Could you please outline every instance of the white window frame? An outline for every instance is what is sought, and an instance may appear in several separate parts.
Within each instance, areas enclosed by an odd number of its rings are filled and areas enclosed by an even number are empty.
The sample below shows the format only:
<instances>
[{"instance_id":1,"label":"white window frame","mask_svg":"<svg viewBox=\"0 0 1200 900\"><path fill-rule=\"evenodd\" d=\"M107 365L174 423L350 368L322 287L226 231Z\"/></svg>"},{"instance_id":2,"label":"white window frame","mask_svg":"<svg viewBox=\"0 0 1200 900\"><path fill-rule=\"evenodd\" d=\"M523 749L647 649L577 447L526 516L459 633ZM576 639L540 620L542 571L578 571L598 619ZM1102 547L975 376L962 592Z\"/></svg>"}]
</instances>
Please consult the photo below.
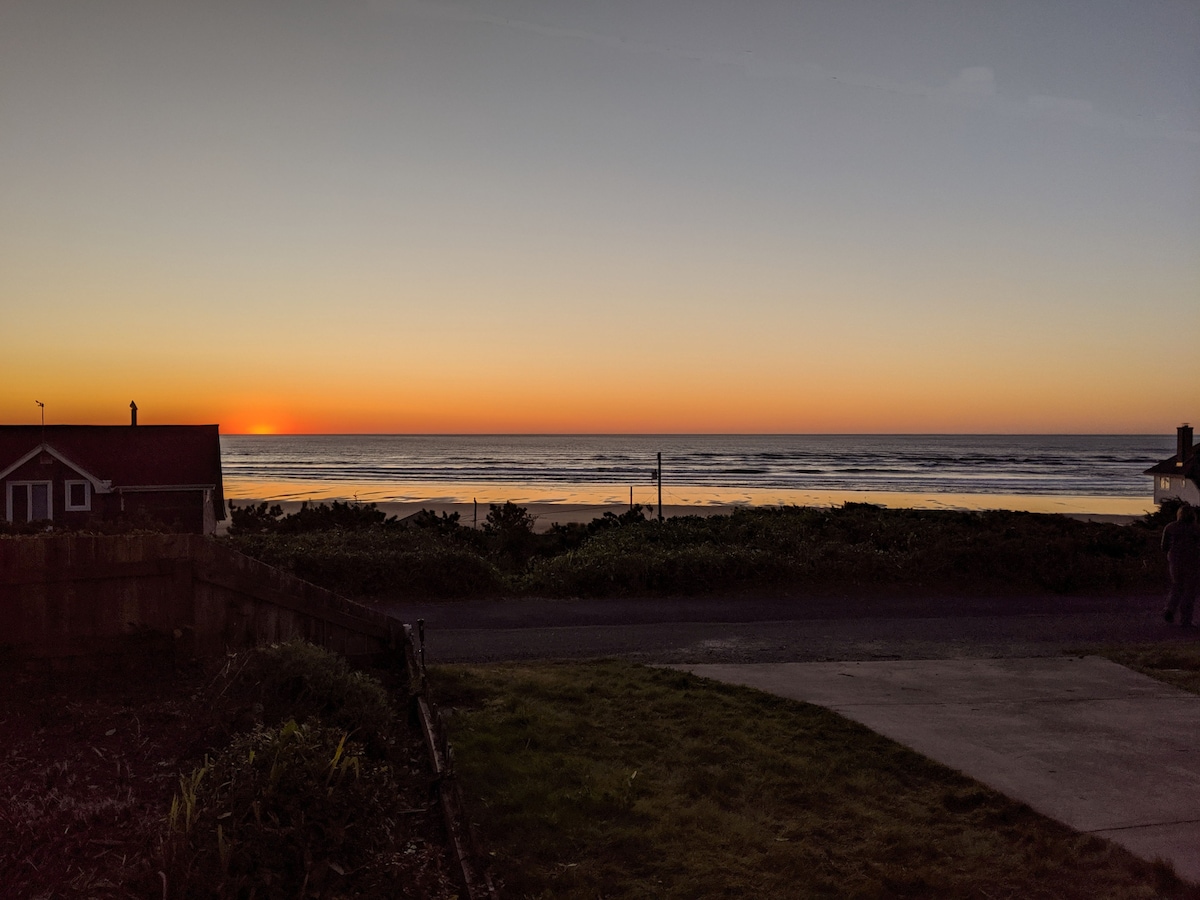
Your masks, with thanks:
<instances>
[{"instance_id":1,"label":"white window frame","mask_svg":"<svg viewBox=\"0 0 1200 900\"><path fill-rule=\"evenodd\" d=\"M64 480L64 510L70 512L91 511L91 482L85 479ZM71 500L71 491L73 485L83 485L84 495L84 500L82 505L72 505Z\"/></svg>"},{"instance_id":2,"label":"white window frame","mask_svg":"<svg viewBox=\"0 0 1200 900\"><path fill-rule=\"evenodd\" d=\"M26 492L26 505L27 517L26 522L35 521L31 518L33 509L32 490L35 486L44 485L47 490L47 520L53 520L53 482L48 480L34 480L30 481L16 481L8 482L6 493L6 520L13 523L13 497L16 488L23 488Z\"/></svg>"}]
</instances>

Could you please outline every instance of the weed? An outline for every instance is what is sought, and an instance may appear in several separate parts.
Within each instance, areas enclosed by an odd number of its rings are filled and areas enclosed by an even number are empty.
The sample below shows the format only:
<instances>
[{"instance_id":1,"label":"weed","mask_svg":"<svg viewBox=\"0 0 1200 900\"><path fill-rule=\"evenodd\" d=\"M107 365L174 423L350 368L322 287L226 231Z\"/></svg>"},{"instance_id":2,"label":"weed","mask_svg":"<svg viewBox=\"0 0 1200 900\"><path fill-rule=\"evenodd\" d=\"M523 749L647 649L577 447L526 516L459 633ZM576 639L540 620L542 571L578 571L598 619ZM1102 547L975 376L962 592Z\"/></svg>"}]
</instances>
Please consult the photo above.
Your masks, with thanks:
<instances>
[{"instance_id":1,"label":"weed","mask_svg":"<svg viewBox=\"0 0 1200 900\"><path fill-rule=\"evenodd\" d=\"M431 807L413 806L414 781L421 780L405 747L404 723L394 715L388 694L376 679L351 669L341 657L300 641L245 651L231 658L207 691L216 708L253 708L259 721L250 730L239 732L181 780L166 819L160 854L167 895L174 898L265 898L393 895L398 884L421 885L425 895L436 900L458 896L452 880L440 867L441 849ZM429 786L422 784L416 793L424 801ZM396 843L404 838L406 850L400 855Z\"/></svg>"},{"instance_id":2,"label":"weed","mask_svg":"<svg viewBox=\"0 0 1200 900\"><path fill-rule=\"evenodd\" d=\"M354 872L367 881L385 874L394 811L388 809L388 798L397 794L391 768L366 757L360 745L348 743L345 732L290 720L277 729L261 728L235 738L228 746L181 783L181 801L173 809L164 849L165 869L173 897L223 896L296 897L323 889L344 890L346 873Z\"/></svg>"}]
</instances>

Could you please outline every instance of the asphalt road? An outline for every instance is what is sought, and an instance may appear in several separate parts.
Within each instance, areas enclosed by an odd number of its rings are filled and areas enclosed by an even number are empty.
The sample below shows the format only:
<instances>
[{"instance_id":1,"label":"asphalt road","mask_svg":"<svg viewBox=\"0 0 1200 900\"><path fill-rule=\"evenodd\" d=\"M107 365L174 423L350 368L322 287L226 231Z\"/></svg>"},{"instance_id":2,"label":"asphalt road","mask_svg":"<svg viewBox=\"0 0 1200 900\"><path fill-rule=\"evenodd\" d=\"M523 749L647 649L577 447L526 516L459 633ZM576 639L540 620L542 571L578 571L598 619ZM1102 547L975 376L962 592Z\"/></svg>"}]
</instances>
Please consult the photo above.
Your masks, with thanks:
<instances>
[{"instance_id":1,"label":"asphalt road","mask_svg":"<svg viewBox=\"0 0 1200 900\"><path fill-rule=\"evenodd\" d=\"M444 602L380 602L379 608L413 625L424 619L427 662L435 663L570 658L619 657L655 663L760 663L862 660L1036 657L1059 656L1099 645L1195 640L1198 633L1167 625L1161 618L1162 596L964 598L952 596L788 596L744 595L691 598L647 598L596 600L529 599Z\"/></svg>"}]
</instances>

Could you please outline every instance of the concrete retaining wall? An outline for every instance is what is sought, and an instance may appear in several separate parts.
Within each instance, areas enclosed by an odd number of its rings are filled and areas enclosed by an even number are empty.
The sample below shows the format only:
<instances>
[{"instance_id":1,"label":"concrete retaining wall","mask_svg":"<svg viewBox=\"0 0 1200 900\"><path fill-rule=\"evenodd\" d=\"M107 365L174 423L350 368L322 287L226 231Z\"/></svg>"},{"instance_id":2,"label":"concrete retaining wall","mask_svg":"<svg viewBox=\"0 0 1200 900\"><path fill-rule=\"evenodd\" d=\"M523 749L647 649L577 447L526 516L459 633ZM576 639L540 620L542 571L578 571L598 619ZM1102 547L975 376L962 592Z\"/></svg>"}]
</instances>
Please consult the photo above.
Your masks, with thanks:
<instances>
[{"instance_id":1,"label":"concrete retaining wall","mask_svg":"<svg viewBox=\"0 0 1200 900\"><path fill-rule=\"evenodd\" d=\"M110 536L70 535L0 538L0 658L35 667L68 668L126 662L219 655L230 649L299 637L354 659L375 656L401 646L402 623L197 535L149 534Z\"/></svg>"}]
</instances>

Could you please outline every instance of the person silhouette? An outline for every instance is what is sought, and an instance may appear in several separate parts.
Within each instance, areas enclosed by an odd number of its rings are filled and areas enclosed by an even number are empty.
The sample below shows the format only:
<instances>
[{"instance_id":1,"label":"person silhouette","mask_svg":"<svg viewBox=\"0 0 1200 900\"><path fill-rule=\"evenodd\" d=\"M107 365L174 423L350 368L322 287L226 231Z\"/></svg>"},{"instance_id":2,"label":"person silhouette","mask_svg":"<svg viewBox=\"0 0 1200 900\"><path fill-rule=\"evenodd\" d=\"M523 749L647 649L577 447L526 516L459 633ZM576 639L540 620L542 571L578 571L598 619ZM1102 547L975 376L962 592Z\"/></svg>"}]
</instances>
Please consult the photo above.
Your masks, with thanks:
<instances>
[{"instance_id":1,"label":"person silhouette","mask_svg":"<svg viewBox=\"0 0 1200 900\"><path fill-rule=\"evenodd\" d=\"M1167 606L1162 614L1167 622L1172 622L1177 610L1180 616L1180 625L1186 628L1193 627L1193 610L1200 584L1200 525L1198 525L1194 508L1185 502L1177 511L1176 520L1165 526L1162 537L1162 548L1167 553L1171 582L1171 587Z\"/></svg>"}]
</instances>

